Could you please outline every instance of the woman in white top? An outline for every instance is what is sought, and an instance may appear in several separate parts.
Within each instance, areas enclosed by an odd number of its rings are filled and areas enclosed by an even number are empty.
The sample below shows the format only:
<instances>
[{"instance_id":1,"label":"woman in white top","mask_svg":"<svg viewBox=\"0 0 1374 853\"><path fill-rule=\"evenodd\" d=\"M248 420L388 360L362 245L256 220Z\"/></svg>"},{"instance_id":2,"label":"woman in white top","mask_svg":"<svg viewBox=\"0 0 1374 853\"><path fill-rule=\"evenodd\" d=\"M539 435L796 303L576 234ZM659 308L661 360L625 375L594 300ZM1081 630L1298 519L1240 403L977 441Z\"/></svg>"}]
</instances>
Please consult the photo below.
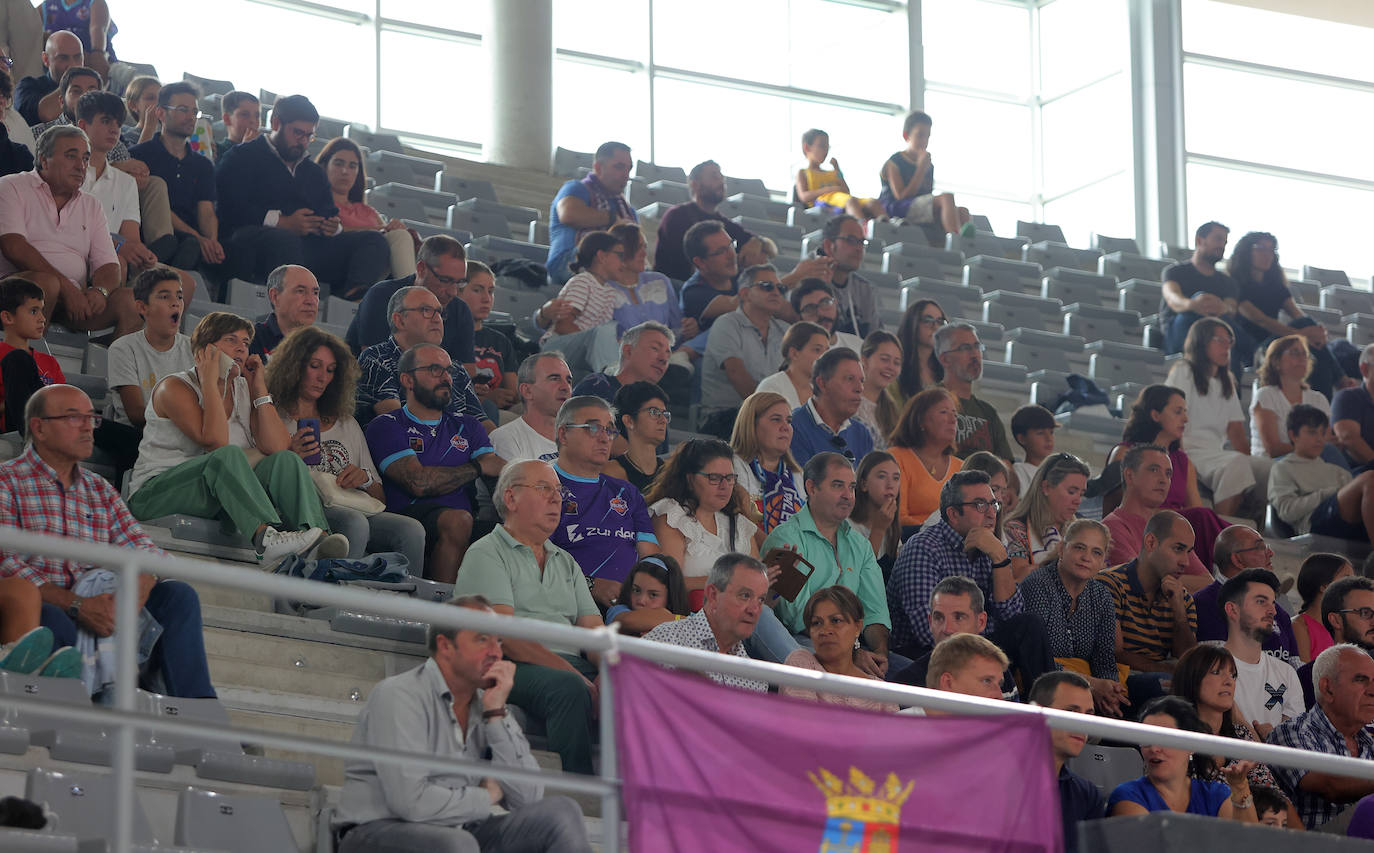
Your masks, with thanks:
<instances>
[{"instance_id":1,"label":"woman in white top","mask_svg":"<svg viewBox=\"0 0 1374 853\"><path fill-rule=\"evenodd\" d=\"M738 484L742 487L762 521L758 543L777 526L797 512L807 500L801 478L801 469L789 452L793 434L792 419L793 406L779 394L765 391L757 391L745 399L736 418L730 442L734 451L733 468Z\"/></svg>"},{"instance_id":2,"label":"woman in white top","mask_svg":"<svg viewBox=\"0 0 1374 853\"><path fill-rule=\"evenodd\" d=\"M337 337L312 325L293 330L274 350L266 374L267 387L291 440L290 447L314 471L332 476L338 489L365 495L384 505L385 499L382 483L361 428L352 415L359 365L346 344ZM422 578L425 543L425 529L419 520L383 511L366 512L360 507L366 500L349 502L346 497L323 509L330 527L346 536L350 544L347 558L360 559L370 551L397 551L407 557L409 573ZM302 418L319 421L318 442L313 429L299 425Z\"/></svg>"},{"instance_id":3,"label":"woman in white top","mask_svg":"<svg viewBox=\"0 0 1374 853\"><path fill-rule=\"evenodd\" d=\"M130 483L128 504L135 517L146 520L178 512L208 518L225 515L240 534L250 537L264 563L292 553L303 553L321 544L328 526L315 486L301 457L290 451L290 438L267 392L264 367L257 356L248 354L254 327L245 319L229 313L213 312L202 319L191 336L196 368L164 377L154 388L145 413L146 425ZM333 536L328 556L343 556L349 546L342 536ZM256 465L250 463L246 450L265 455Z\"/></svg>"},{"instance_id":4,"label":"woman in white top","mask_svg":"<svg viewBox=\"0 0 1374 853\"><path fill-rule=\"evenodd\" d=\"M570 266L575 274L564 284L557 297L548 301L535 312L534 318L539 328L547 330L540 342L541 350L561 352L575 376L591 372L605 372L617 364L620 356L615 311L619 298L617 292L607 283L620 275L625 254L619 239L606 231L593 231L583 236L577 247L575 258Z\"/></svg>"},{"instance_id":5,"label":"woman in white top","mask_svg":"<svg viewBox=\"0 0 1374 853\"><path fill-rule=\"evenodd\" d=\"M714 439L693 439L685 442L670 456L645 497L653 517L654 530L662 550L679 562L689 594L702 590L712 565L718 557L733 551L758 557L758 548L754 537L758 527L750 518L749 501L733 470L734 455L729 445Z\"/></svg>"},{"instance_id":6,"label":"woman in white top","mask_svg":"<svg viewBox=\"0 0 1374 853\"><path fill-rule=\"evenodd\" d=\"M756 391L772 392L781 395L794 409L805 405L812 393L811 382L812 368L816 360L830 348L830 336L822 326L812 322L800 321L790 326L782 342L783 362L778 372L766 376L756 387Z\"/></svg>"},{"instance_id":7,"label":"woman in white top","mask_svg":"<svg viewBox=\"0 0 1374 853\"><path fill-rule=\"evenodd\" d=\"M1251 412L1251 453L1276 459L1293 451L1286 427L1287 416L1295 404L1307 404L1319 409L1330 417L1330 404L1325 396L1309 387L1306 381L1314 364L1304 337L1299 334L1273 339L1267 348L1255 382Z\"/></svg>"},{"instance_id":8,"label":"woman in white top","mask_svg":"<svg viewBox=\"0 0 1374 853\"><path fill-rule=\"evenodd\" d=\"M900 408L892 397L884 392L899 375L902 362L902 349L898 338L890 332L874 331L864 341L860 352L864 373L864 386L858 410L854 417L867 428L873 440L874 450L885 450L888 446L888 437L896 425L901 413Z\"/></svg>"},{"instance_id":9,"label":"woman in white top","mask_svg":"<svg viewBox=\"0 0 1374 853\"><path fill-rule=\"evenodd\" d=\"M1181 446L1196 468L1197 478L1211 489L1214 509L1219 516L1236 515L1248 493L1264 496L1270 460L1266 457L1251 457L1249 437L1244 421L1244 413L1230 365L1230 354L1235 338L1228 324L1219 319L1207 317L1197 320L1189 330L1184 346L1183 359L1170 370L1165 384L1184 391L1188 397L1188 419Z\"/></svg>"}]
</instances>

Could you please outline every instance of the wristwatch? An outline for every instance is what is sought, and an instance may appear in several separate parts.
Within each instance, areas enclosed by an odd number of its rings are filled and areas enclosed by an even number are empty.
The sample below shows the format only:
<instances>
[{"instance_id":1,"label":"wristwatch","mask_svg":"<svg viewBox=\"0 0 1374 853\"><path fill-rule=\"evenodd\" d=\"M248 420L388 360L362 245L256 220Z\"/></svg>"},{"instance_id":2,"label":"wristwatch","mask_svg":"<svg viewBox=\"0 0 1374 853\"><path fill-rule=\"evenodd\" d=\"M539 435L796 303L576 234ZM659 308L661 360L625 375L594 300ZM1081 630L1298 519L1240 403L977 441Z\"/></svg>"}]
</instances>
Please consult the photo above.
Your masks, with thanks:
<instances>
[{"instance_id":1,"label":"wristwatch","mask_svg":"<svg viewBox=\"0 0 1374 853\"><path fill-rule=\"evenodd\" d=\"M84 599L85 598L75 597L72 602L68 607L65 612L68 618L77 623Z\"/></svg>"},{"instance_id":2,"label":"wristwatch","mask_svg":"<svg viewBox=\"0 0 1374 853\"><path fill-rule=\"evenodd\" d=\"M1249 808L1253 805L1253 796L1248 793L1245 797L1238 799L1232 796L1231 801L1235 809L1243 810Z\"/></svg>"},{"instance_id":3,"label":"wristwatch","mask_svg":"<svg viewBox=\"0 0 1374 853\"><path fill-rule=\"evenodd\" d=\"M991 564L991 569L998 569L1006 567L1010 565L1012 561L1010 557L1006 557L1005 559L1000 562L995 563Z\"/></svg>"},{"instance_id":4,"label":"wristwatch","mask_svg":"<svg viewBox=\"0 0 1374 853\"><path fill-rule=\"evenodd\" d=\"M482 714L482 719L485 721L499 718L503 718L507 716L507 708L504 706L498 709L488 710L484 710Z\"/></svg>"}]
</instances>

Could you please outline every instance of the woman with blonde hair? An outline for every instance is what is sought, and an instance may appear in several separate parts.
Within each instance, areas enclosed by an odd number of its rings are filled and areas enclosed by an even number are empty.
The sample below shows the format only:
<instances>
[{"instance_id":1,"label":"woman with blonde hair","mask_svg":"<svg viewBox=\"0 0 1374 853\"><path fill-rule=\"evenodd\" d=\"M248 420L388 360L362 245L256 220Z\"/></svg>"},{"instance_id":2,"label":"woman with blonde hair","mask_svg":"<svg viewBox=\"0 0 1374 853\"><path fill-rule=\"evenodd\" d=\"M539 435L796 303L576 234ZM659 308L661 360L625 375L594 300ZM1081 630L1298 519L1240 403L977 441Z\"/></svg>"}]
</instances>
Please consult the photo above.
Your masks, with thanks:
<instances>
[{"instance_id":1,"label":"woman with blonde hair","mask_svg":"<svg viewBox=\"0 0 1374 853\"><path fill-rule=\"evenodd\" d=\"M886 388L899 377L902 361L902 351L899 339L891 333L879 330L869 334L862 344L860 355L864 373L864 386L858 411L854 417L867 428L872 437L875 450L885 450L888 444L887 437L895 427L901 412L900 407L894 399L886 393Z\"/></svg>"},{"instance_id":2,"label":"woman with blonde hair","mask_svg":"<svg viewBox=\"0 0 1374 853\"><path fill-rule=\"evenodd\" d=\"M932 387L919 392L908 402L896 427L890 436L889 452L898 465L903 486L899 510L900 524L904 527L923 524L932 513L938 510L940 489L951 476L961 470L962 462L954 455L957 421L958 403L950 392L942 387Z\"/></svg>"},{"instance_id":3,"label":"woman with blonde hair","mask_svg":"<svg viewBox=\"0 0 1374 853\"><path fill-rule=\"evenodd\" d=\"M275 350L267 368L267 390L274 400L281 420L290 437L290 447L313 471L330 477L339 494L325 501L324 514L331 528L345 535L350 543L347 558L360 559L370 551L397 551L407 556L409 573L422 578L426 531L419 520L379 510L385 499L381 476L371 456L363 431L354 418L354 395L360 369L348 346L339 338L312 325L291 331ZM373 506L362 497L369 497L378 504Z\"/></svg>"},{"instance_id":4,"label":"woman with blonde hair","mask_svg":"<svg viewBox=\"0 0 1374 853\"><path fill-rule=\"evenodd\" d=\"M139 75L130 80L123 94L128 116L133 123L121 129L121 140L129 147L148 141L153 137L159 127L155 111L157 107L159 94L162 87L160 82L155 76Z\"/></svg>"},{"instance_id":5,"label":"woman with blonde hair","mask_svg":"<svg viewBox=\"0 0 1374 853\"><path fill-rule=\"evenodd\" d=\"M807 499L800 477L801 469L790 453L792 434L792 406L779 394L763 391L757 391L745 399L736 418L729 445L734 452L733 471L757 514L750 518L761 518L760 530L764 536L799 510Z\"/></svg>"},{"instance_id":6,"label":"woman with blonde hair","mask_svg":"<svg viewBox=\"0 0 1374 853\"><path fill-rule=\"evenodd\" d=\"M1084 496L1090 474L1088 466L1069 453L1056 453L1042 462L1017 505L1006 516L1004 526L1008 555L1012 562L1013 575L1019 583L1034 568L1059 558L1063 532L1075 517Z\"/></svg>"}]
</instances>

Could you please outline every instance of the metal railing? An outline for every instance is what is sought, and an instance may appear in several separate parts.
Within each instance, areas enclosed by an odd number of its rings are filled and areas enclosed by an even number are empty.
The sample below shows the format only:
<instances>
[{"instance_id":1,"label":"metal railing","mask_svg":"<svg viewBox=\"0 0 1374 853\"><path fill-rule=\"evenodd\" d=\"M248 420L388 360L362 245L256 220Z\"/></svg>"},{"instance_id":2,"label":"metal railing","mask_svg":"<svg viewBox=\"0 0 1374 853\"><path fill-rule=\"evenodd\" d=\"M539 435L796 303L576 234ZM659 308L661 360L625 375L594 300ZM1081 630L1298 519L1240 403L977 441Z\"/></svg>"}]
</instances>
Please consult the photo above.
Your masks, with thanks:
<instances>
[{"instance_id":1,"label":"metal railing","mask_svg":"<svg viewBox=\"0 0 1374 853\"><path fill-rule=\"evenodd\" d=\"M0 703L36 709L56 719L103 726L113 731L116 822L110 849L119 853L131 850L135 801L135 732L159 730L233 744L251 741L270 747L357 761L426 767L434 770L542 783L548 789L600 796L602 804L602 850L616 853L620 845L620 781L617 776L614 700L614 661L621 653L688 670L729 674L779 685L962 714L1030 714L1042 717L1050 728L1136 744L1155 744L1374 781L1374 762L1068 712L854 678L625 637L612 628L583 629L276 575L253 569L109 546L6 528L0 529L0 549L12 554L42 554L107 568L118 574L117 625L136 624L138 576L147 571L159 577L228 588L455 628L480 630L561 647L574 647L601 654L600 727L601 772L599 776L520 769L424 754L355 746L350 743L206 724L136 712L138 633L117 629L116 702L112 710L66 704L24 696L4 695Z\"/></svg>"}]
</instances>

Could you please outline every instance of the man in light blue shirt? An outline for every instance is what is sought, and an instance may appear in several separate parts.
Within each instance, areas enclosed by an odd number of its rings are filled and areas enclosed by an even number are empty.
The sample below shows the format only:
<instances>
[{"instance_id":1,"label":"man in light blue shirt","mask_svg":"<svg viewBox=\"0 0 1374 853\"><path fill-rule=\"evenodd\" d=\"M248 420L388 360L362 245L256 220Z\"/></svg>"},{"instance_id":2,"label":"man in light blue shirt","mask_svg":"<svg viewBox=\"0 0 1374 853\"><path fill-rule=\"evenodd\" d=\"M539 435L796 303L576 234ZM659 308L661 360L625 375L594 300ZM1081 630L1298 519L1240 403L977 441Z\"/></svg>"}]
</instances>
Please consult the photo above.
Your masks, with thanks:
<instances>
[{"instance_id":1,"label":"man in light blue shirt","mask_svg":"<svg viewBox=\"0 0 1374 853\"><path fill-rule=\"evenodd\" d=\"M518 840L521 851L590 851L580 808L566 796L543 798L542 785L458 772L446 772L403 765L352 762L348 766L334 825L340 853L380 850L503 850ZM540 769L518 724L505 705L514 683L515 664L502 660L501 638L483 631L442 629L432 625L428 633L429 660L416 669L385 679L373 689L354 729L353 744L420 753L527 770ZM493 612L486 598L476 595L454 599L454 606ZM509 814L493 814L498 804L509 810Z\"/></svg>"}]
</instances>

